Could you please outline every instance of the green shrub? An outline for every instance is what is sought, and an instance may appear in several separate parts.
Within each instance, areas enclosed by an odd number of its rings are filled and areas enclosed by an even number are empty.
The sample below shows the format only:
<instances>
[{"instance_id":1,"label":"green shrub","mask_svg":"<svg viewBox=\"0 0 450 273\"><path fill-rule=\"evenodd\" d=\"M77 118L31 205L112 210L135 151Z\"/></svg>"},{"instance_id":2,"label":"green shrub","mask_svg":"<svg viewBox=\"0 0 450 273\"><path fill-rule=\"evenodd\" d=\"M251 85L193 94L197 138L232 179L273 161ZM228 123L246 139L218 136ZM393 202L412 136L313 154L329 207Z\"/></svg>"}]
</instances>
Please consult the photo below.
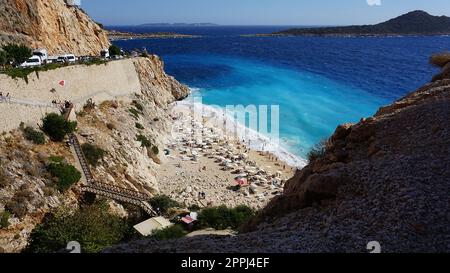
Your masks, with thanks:
<instances>
[{"instance_id":1,"label":"green shrub","mask_svg":"<svg viewBox=\"0 0 450 273\"><path fill-rule=\"evenodd\" d=\"M52 253L64 249L69 241L75 241L80 242L82 253L95 253L100 251L106 247L116 244L126 238L129 233L130 228L126 222L117 216L109 214L108 207L97 202L91 206L83 207L72 214L68 212L62 213L53 213L46 216L43 222L32 231L27 248L25 252L40 253Z\"/></svg>"},{"instance_id":2,"label":"green shrub","mask_svg":"<svg viewBox=\"0 0 450 273\"><path fill-rule=\"evenodd\" d=\"M75 131L77 124L76 122L72 122L68 121L62 116L55 113L51 113L43 118L43 131L49 136L52 141L58 142L63 141L66 135Z\"/></svg>"},{"instance_id":3,"label":"green shrub","mask_svg":"<svg viewBox=\"0 0 450 273\"><path fill-rule=\"evenodd\" d=\"M105 60L99 59L90 59L92 60L84 61L83 64L87 66L98 65L106 65L109 63Z\"/></svg>"},{"instance_id":4,"label":"green shrub","mask_svg":"<svg viewBox=\"0 0 450 273\"><path fill-rule=\"evenodd\" d=\"M118 46L114 45L111 45L109 48L109 52L110 56L120 56L121 54L121 50Z\"/></svg>"},{"instance_id":5,"label":"green shrub","mask_svg":"<svg viewBox=\"0 0 450 273\"><path fill-rule=\"evenodd\" d=\"M159 153L159 148L158 147L154 145L153 147L152 145L152 153L156 155L160 154Z\"/></svg>"},{"instance_id":6,"label":"green shrub","mask_svg":"<svg viewBox=\"0 0 450 273\"><path fill-rule=\"evenodd\" d=\"M150 55L146 52L142 52L144 53L141 53L140 57L143 57L148 58L149 56Z\"/></svg>"},{"instance_id":7,"label":"green shrub","mask_svg":"<svg viewBox=\"0 0 450 273\"><path fill-rule=\"evenodd\" d=\"M139 119L140 112L136 109L134 108L130 108L129 111L132 117L134 117L136 120Z\"/></svg>"},{"instance_id":8,"label":"green shrub","mask_svg":"<svg viewBox=\"0 0 450 273\"><path fill-rule=\"evenodd\" d=\"M144 107L139 101L135 100L133 100L133 104L138 111L142 112L144 111Z\"/></svg>"},{"instance_id":9,"label":"green shrub","mask_svg":"<svg viewBox=\"0 0 450 273\"><path fill-rule=\"evenodd\" d=\"M143 130L145 129L143 125L139 123L135 123L135 127L138 129Z\"/></svg>"},{"instance_id":10,"label":"green shrub","mask_svg":"<svg viewBox=\"0 0 450 273\"><path fill-rule=\"evenodd\" d=\"M34 129L34 128L27 126L29 127L27 127L23 129L23 133L25 138L26 139L33 142L35 144L40 145L45 144L45 137L44 133L41 132Z\"/></svg>"},{"instance_id":11,"label":"green shrub","mask_svg":"<svg viewBox=\"0 0 450 273\"><path fill-rule=\"evenodd\" d=\"M26 46L24 45L13 44L3 45L3 49L6 54L8 60L12 61L13 63L17 65L21 64L31 57L32 55L32 50Z\"/></svg>"},{"instance_id":12,"label":"green shrub","mask_svg":"<svg viewBox=\"0 0 450 273\"><path fill-rule=\"evenodd\" d=\"M67 66L67 64L63 64L51 63L53 64L48 64L36 67L20 68L22 67L13 68L9 68L4 71L4 73L14 79L19 78L23 79L27 84L28 82L28 76L33 73L36 73L37 76L39 76L39 72L47 71L57 69L62 67Z\"/></svg>"},{"instance_id":13,"label":"green shrub","mask_svg":"<svg viewBox=\"0 0 450 273\"><path fill-rule=\"evenodd\" d=\"M146 136L139 134L141 135L137 135L136 138L137 141L141 142L141 147L146 147L148 148L152 146L151 142Z\"/></svg>"},{"instance_id":14,"label":"green shrub","mask_svg":"<svg viewBox=\"0 0 450 273\"><path fill-rule=\"evenodd\" d=\"M201 207L196 204L191 205L188 209L191 211L195 211L196 212L201 210Z\"/></svg>"},{"instance_id":15,"label":"green shrub","mask_svg":"<svg viewBox=\"0 0 450 273\"><path fill-rule=\"evenodd\" d=\"M430 63L435 66L441 68L442 68L449 63L450 63L450 52L443 52L445 53L440 53L432 55L430 58Z\"/></svg>"},{"instance_id":16,"label":"green shrub","mask_svg":"<svg viewBox=\"0 0 450 273\"><path fill-rule=\"evenodd\" d=\"M57 181L56 180L57 188L62 192L63 192L67 190L74 184L78 182L81 178L81 173L73 166L69 164L61 162L62 163L52 162L47 166L48 173L49 172Z\"/></svg>"},{"instance_id":17,"label":"green shrub","mask_svg":"<svg viewBox=\"0 0 450 273\"><path fill-rule=\"evenodd\" d=\"M95 145L87 143L81 145L84 154L88 162L91 166L95 167L98 165L99 161L103 159L106 154L106 151Z\"/></svg>"},{"instance_id":18,"label":"green shrub","mask_svg":"<svg viewBox=\"0 0 450 273\"><path fill-rule=\"evenodd\" d=\"M309 162L314 162L314 161L322 159L326 155L327 149L327 145L328 145L326 140L322 140L321 142L315 145L307 155Z\"/></svg>"},{"instance_id":19,"label":"green shrub","mask_svg":"<svg viewBox=\"0 0 450 273\"><path fill-rule=\"evenodd\" d=\"M29 80L28 79L28 75L35 71L34 70L30 68L8 68L4 73L9 76L13 79L19 78L22 79L28 84Z\"/></svg>"},{"instance_id":20,"label":"green shrub","mask_svg":"<svg viewBox=\"0 0 450 273\"><path fill-rule=\"evenodd\" d=\"M181 238L185 236L188 232L180 225L173 225L171 226L157 231L153 233L151 237L157 240L168 240Z\"/></svg>"},{"instance_id":21,"label":"green shrub","mask_svg":"<svg viewBox=\"0 0 450 273\"><path fill-rule=\"evenodd\" d=\"M9 227L9 223L10 213L7 211L2 212L4 213L0 213L0 229L4 229Z\"/></svg>"},{"instance_id":22,"label":"green shrub","mask_svg":"<svg viewBox=\"0 0 450 273\"><path fill-rule=\"evenodd\" d=\"M16 217L21 219L22 218L28 213L27 205L26 202L28 201L22 198L14 198L14 199L7 202L5 208L7 210L16 216Z\"/></svg>"},{"instance_id":23,"label":"green shrub","mask_svg":"<svg viewBox=\"0 0 450 273\"><path fill-rule=\"evenodd\" d=\"M65 160L64 157L58 156L50 156L49 159L51 162L60 163L64 161Z\"/></svg>"},{"instance_id":24,"label":"green shrub","mask_svg":"<svg viewBox=\"0 0 450 273\"><path fill-rule=\"evenodd\" d=\"M7 53L3 50L0 49L0 66L4 67L8 62L8 58Z\"/></svg>"},{"instance_id":25,"label":"green shrub","mask_svg":"<svg viewBox=\"0 0 450 273\"><path fill-rule=\"evenodd\" d=\"M177 208L182 207L182 205L176 201L172 199L166 195L160 195L152 198L149 202L154 209L159 209L159 211L163 214L165 214L169 209L173 208Z\"/></svg>"},{"instance_id":26,"label":"green shrub","mask_svg":"<svg viewBox=\"0 0 450 273\"><path fill-rule=\"evenodd\" d=\"M230 228L236 230L245 222L255 214L254 210L246 206L239 206L235 208L228 208L225 206L218 207L212 208L207 208L203 210L199 213L197 226L201 228L205 228L210 227L219 230Z\"/></svg>"}]
</instances>

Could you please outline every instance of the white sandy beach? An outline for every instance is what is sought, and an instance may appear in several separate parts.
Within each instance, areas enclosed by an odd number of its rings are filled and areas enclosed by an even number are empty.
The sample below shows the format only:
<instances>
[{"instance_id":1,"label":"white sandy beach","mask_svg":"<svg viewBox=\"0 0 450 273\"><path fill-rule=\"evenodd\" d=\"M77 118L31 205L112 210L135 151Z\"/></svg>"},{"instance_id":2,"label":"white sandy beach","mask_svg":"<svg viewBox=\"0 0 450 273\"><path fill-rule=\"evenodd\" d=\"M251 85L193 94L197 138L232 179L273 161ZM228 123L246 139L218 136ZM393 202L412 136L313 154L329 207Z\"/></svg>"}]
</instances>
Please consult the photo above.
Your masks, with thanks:
<instances>
[{"instance_id":1,"label":"white sandy beach","mask_svg":"<svg viewBox=\"0 0 450 273\"><path fill-rule=\"evenodd\" d=\"M178 103L172 107L172 116L174 120L172 136L165 141L169 154L163 161L157 177L161 194L165 194L178 201L183 202L187 205L212 206L223 204L232 207L239 205L246 205L256 208L263 208L271 198L282 193L284 184L294 173L297 168L289 166L271 153L252 150L239 141L226 134L216 126L219 121L211 122L207 117L194 114L193 105L186 103ZM247 185L236 189L236 178L241 178L243 182L247 181Z\"/></svg>"}]
</instances>

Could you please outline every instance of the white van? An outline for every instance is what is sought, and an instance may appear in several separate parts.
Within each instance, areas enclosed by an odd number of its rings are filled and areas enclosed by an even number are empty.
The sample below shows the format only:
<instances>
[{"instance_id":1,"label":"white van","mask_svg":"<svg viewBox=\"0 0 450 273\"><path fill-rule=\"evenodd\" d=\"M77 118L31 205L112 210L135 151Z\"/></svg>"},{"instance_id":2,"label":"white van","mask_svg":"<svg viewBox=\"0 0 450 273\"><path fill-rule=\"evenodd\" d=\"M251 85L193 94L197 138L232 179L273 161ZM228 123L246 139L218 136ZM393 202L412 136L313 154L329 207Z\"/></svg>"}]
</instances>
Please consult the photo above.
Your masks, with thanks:
<instances>
[{"instance_id":1,"label":"white van","mask_svg":"<svg viewBox=\"0 0 450 273\"><path fill-rule=\"evenodd\" d=\"M38 49L34 50L32 54L34 55L32 56L39 56L41 58L41 62L44 63L46 63L48 59L48 54L47 50L43 49Z\"/></svg>"},{"instance_id":2,"label":"white van","mask_svg":"<svg viewBox=\"0 0 450 273\"><path fill-rule=\"evenodd\" d=\"M30 67L34 67L42 65L42 62L40 57L38 56L33 56L26 61L19 66L23 68Z\"/></svg>"},{"instance_id":3,"label":"white van","mask_svg":"<svg viewBox=\"0 0 450 273\"><path fill-rule=\"evenodd\" d=\"M101 58L108 59L110 57L109 50L110 49L102 49L100 53Z\"/></svg>"},{"instance_id":4,"label":"white van","mask_svg":"<svg viewBox=\"0 0 450 273\"><path fill-rule=\"evenodd\" d=\"M60 55L57 60L58 63L75 63L77 59L76 58L74 54L63 54L65 55Z\"/></svg>"},{"instance_id":5,"label":"white van","mask_svg":"<svg viewBox=\"0 0 450 273\"><path fill-rule=\"evenodd\" d=\"M58 56L48 56L47 63L57 63L58 61Z\"/></svg>"},{"instance_id":6,"label":"white van","mask_svg":"<svg viewBox=\"0 0 450 273\"><path fill-rule=\"evenodd\" d=\"M69 63L75 63L77 60L76 56L72 54L67 54L66 56Z\"/></svg>"}]
</instances>

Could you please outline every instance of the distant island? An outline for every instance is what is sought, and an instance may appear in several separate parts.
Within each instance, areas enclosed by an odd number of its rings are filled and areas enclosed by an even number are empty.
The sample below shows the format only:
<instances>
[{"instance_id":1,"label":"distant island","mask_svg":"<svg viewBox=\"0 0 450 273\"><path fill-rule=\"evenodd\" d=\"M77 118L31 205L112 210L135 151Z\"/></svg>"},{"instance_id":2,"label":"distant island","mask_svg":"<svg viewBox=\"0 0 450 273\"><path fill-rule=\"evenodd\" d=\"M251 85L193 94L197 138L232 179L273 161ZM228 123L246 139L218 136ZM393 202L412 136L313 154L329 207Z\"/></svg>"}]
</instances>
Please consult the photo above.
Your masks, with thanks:
<instances>
[{"instance_id":1,"label":"distant island","mask_svg":"<svg viewBox=\"0 0 450 273\"><path fill-rule=\"evenodd\" d=\"M337 27L300 28L291 29L270 34L255 35L258 36L284 36L288 35L293 36L388 36L433 35L450 35L450 17L444 16L434 16L424 11L417 10L379 24L371 25L361 25Z\"/></svg>"},{"instance_id":2,"label":"distant island","mask_svg":"<svg viewBox=\"0 0 450 273\"><path fill-rule=\"evenodd\" d=\"M142 24L137 26L140 27L195 27L214 26L218 26L217 24L209 23L149 23L147 24Z\"/></svg>"},{"instance_id":3,"label":"distant island","mask_svg":"<svg viewBox=\"0 0 450 273\"><path fill-rule=\"evenodd\" d=\"M196 35L182 34L170 32L166 32L144 33L137 33L111 30L107 32L110 41L124 40L139 39L169 39L192 38L197 38L202 36Z\"/></svg>"}]
</instances>

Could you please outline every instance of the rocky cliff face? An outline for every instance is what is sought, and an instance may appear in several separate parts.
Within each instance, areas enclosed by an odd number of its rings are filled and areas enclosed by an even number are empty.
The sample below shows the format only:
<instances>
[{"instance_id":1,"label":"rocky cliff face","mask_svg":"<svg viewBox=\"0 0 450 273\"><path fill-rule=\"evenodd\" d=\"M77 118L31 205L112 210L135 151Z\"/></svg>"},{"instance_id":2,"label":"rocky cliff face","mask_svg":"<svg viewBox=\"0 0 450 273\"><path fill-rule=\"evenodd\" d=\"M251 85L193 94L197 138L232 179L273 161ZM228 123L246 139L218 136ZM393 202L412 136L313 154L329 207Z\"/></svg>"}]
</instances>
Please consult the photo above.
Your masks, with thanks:
<instances>
[{"instance_id":1,"label":"rocky cliff face","mask_svg":"<svg viewBox=\"0 0 450 273\"><path fill-rule=\"evenodd\" d=\"M450 163L450 80L442 80L426 86L387 107L381 108L374 117L361 120L358 124L348 124L340 126L329 140L325 150L319 157L298 173L286 185L284 194L272 200L268 206L244 228L247 233L232 237L216 237L206 236L167 242L144 241L134 242L107 250L107 252L312 252L369 252L366 248L369 241L380 241L383 252L450 252L450 246Z\"/></svg>"},{"instance_id":2,"label":"rocky cliff face","mask_svg":"<svg viewBox=\"0 0 450 273\"><path fill-rule=\"evenodd\" d=\"M138 191L151 195L159 192L159 185L155 178L163 148L162 141L171 128L171 119L167 110L168 104L185 97L189 94L189 89L164 72L163 62L155 55L148 58L138 58L114 62L106 66L102 65L94 68L110 73L112 64L120 73L130 76L132 84L122 87L135 88L134 90L124 90L122 95L107 96L98 94L95 89L79 95L85 100L77 102L78 135L81 142L95 144L106 151L106 155L99 165L92 168L94 177L97 181ZM51 156L60 156L76 167L76 161L65 143L53 143L49 141L43 145L36 145L24 138L20 130L16 129L0 135L0 215L6 210L12 214L7 228L0 227L0 252L19 252L26 246L28 237L33 229L50 210L63 206L76 209L81 196L79 185L82 181L64 193L58 191L46 168ZM73 73L86 78L81 78L80 82L92 80L86 71L93 67L79 66L71 67ZM114 202L110 202L112 210L123 217L128 213L122 206ZM16 99L30 94L26 90L11 86ZM46 83L48 75L59 71L41 72L40 78L30 84L38 87L40 79ZM151 147L143 147L137 139L137 135L143 135L152 143ZM6 115L17 115L20 110L12 104L11 112L1 112ZM30 125L35 126L46 112L42 111L41 115L34 117ZM83 107L88 98L94 98L95 106ZM153 147L157 147L161 152L155 153ZM103 88L107 89L110 85L104 84ZM137 129L137 122L143 127ZM102 71L95 71L97 76ZM98 88L102 89L101 82Z\"/></svg>"},{"instance_id":3,"label":"rocky cliff face","mask_svg":"<svg viewBox=\"0 0 450 273\"><path fill-rule=\"evenodd\" d=\"M3 44L11 42L20 43L24 43L33 48L46 48L50 54L71 53L78 55L98 55L102 48L109 47L110 43L106 33L79 8L67 6L64 0L0 0L0 43Z\"/></svg>"},{"instance_id":4,"label":"rocky cliff face","mask_svg":"<svg viewBox=\"0 0 450 273\"><path fill-rule=\"evenodd\" d=\"M105 101L95 108L88 111L83 115L77 117L80 129L81 141L96 144L108 152L102 164L93 171L96 180L146 193L150 195L159 193L159 185L155 178L160 159L160 154L155 154L151 151L153 146L158 147L162 154L163 146L162 141L171 129L171 119L167 110L168 104L185 97L189 94L189 89L164 73L162 61L156 55L149 58L140 58L135 60L134 64L141 83L141 90L128 100ZM137 135L143 135L151 141L152 147L144 148L137 139ZM142 128L136 128L136 123L141 124ZM134 109L136 114L131 113L130 109Z\"/></svg>"}]
</instances>

